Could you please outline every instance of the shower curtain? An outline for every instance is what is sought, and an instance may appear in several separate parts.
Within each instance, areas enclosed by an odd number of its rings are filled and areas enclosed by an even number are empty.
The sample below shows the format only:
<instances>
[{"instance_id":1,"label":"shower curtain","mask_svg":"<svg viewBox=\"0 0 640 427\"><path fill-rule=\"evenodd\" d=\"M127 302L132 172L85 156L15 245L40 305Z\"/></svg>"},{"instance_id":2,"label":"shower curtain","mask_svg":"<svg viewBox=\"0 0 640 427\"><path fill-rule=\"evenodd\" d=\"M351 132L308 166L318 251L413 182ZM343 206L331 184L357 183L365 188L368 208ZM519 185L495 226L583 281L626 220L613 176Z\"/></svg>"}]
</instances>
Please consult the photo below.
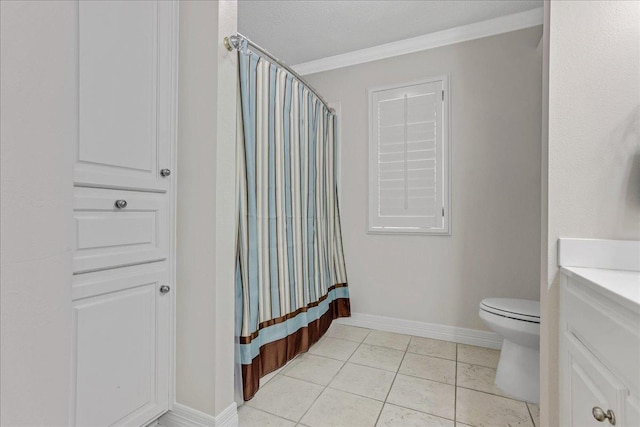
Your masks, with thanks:
<instances>
[{"instance_id":1,"label":"shower curtain","mask_svg":"<svg viewBox=\"0 0 640 427\"><path fill-rule=\"evenodd\" d=\"M308 88L286 69L251 51L245 39L238 48L239 55L241 123L238 134L239 224L236 275L236 324L244 399L250 400L258 390L260 377L277 369L301 352L305 351L325 333L334 318L350 316L350 306L342 244L336 185L336 118Z\"/></svg>"}]
</instances>

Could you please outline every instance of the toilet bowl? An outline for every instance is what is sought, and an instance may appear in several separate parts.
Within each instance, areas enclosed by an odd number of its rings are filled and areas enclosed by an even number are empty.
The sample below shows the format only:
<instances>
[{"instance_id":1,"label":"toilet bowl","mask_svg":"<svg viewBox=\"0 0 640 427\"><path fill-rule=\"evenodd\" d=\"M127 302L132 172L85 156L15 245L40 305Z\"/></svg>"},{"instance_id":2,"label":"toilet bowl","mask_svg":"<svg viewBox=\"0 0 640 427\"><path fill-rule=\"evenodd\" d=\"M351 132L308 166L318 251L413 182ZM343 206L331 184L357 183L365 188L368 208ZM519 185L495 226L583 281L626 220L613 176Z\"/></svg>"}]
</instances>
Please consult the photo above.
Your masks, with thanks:
<instances>
[{"instance_id":1,"label":"toilet bowl","mask_svg":"<svg viewBox=\"0 0 640 427\"><path fill-rule=\"evenodd\" d=\"M479 316L489 328L503 337L503 345L497 370L495 383L503 391L516 399L534 403L539 403L539 348L540 326L540 303L536 301L517 299L495 298L487 298L480 303Z\"/></svg>"}]
</instances>

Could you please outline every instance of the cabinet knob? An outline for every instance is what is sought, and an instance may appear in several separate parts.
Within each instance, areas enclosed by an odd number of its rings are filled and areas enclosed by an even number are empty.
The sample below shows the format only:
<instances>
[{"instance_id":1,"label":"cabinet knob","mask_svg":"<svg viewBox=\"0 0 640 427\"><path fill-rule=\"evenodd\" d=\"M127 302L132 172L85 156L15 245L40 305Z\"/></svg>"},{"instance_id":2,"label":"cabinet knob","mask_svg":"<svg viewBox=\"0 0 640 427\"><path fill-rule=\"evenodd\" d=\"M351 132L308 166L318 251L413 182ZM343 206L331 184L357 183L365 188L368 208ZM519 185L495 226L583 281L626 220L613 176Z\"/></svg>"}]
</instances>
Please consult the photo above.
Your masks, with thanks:
<instances>
[{"instance_id":1,"label":"cabinet knob","mask_svg":"<svg viewBox=\"0 0 640 427\"><path fill-rule=\"evenodd\" d=\"M170 286L166 285L161 285L163 286L160 286L159 290L161 294L168 294L166 293L170 292Z\"/></svg>"},{"instance_id":2,"label":"cabinet knob","mask_svg":"<svg viewBox=\"0 0 640 427\"><path fill-rule=\"evenodd\" d=\"M171 173L170 169L168 169L164 168L166 169L161 169L160 173L162 177L166 177L170 175Z\"/></svg>"},{"instance_id":3,"label":"cabinet knob","mask_svg":"<svg viewBox=\"0 0 640 427\"><path fill-rule=\"evenodd\" d=\"M605 412L602 408L595 406L592 410L592 414L595 419L600 422L604 422L604 420L608 419L611 425L615 425L616 423L615 415L613 411L609 409Z\"/></svg>"},{"instance_id":4,"label":"cabinet knob","mask_svg":"<svg viewBox=\"0 0 640 427\"><path fill-rule=\"evenodd\" d=\"M122 209L127 207L127 201L125 200L116 200L115 203L115 207L119 209Z\"/></svg>"}]
</instances>

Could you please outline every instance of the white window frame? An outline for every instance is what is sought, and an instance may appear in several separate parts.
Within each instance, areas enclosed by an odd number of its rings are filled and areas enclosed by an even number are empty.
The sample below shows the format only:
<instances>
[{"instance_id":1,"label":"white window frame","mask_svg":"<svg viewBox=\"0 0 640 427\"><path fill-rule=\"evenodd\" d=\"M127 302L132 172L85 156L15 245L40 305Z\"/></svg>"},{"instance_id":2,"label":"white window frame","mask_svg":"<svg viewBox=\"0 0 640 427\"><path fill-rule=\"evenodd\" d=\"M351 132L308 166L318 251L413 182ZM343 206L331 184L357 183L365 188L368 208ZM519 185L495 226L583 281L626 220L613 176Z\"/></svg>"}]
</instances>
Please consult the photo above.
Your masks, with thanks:
<instances>
[{"instance_id":1,"label":"white window frame","mask_svg":"<svg viewBox=\"0 0 640 427\"><path fill-rule=\"evenodd\" d=\"M451 236L451 157L450 128L450 91L448 75L440 75L421 80L405 83L374 87L368 89L369 116L368 139L369 165L368 210L367 234L431 235L438 235ZM373 226L377 213L377 178L377 144L374 140L375 133L374 128L377 122L374 117L375 109L373 103L374 93L389 90L424 84L434 82L441 82L444 93L444 99L442 105L442 145L443 149L442 168L442 197L443 219L442 228L402 227L389 227L381 228Z\"/></svg>"}]
</instances>

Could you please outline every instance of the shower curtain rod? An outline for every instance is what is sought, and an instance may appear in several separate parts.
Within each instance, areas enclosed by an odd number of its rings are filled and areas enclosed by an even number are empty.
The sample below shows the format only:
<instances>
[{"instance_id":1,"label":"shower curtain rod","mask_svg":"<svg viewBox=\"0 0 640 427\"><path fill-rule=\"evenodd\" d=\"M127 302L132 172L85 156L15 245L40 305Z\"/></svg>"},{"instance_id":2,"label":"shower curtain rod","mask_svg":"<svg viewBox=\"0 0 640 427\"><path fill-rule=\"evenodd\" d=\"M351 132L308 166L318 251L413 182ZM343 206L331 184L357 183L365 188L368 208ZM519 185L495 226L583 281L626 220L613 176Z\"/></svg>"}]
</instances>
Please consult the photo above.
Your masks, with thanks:
<instances>
[{"instance_id":1,"label":"shower curtain rod","mask_svg":"<svg viewBox=\"0 0 640 427\"><path fill-rule=\"evenodd\" d=\"M302 83L309 88L310 91L321 101L331 114L335 114L335 110L329 106L327 102L319 95L318 91L311 86L307 81L290 67L263 48L238 32L236 35L232 35L224 38L224 43L227 50L231 51L239 48L241 40L246 40L249 46L250 46L260 54L266 57L286 70Z\"/></svg>"}]
</instances>

